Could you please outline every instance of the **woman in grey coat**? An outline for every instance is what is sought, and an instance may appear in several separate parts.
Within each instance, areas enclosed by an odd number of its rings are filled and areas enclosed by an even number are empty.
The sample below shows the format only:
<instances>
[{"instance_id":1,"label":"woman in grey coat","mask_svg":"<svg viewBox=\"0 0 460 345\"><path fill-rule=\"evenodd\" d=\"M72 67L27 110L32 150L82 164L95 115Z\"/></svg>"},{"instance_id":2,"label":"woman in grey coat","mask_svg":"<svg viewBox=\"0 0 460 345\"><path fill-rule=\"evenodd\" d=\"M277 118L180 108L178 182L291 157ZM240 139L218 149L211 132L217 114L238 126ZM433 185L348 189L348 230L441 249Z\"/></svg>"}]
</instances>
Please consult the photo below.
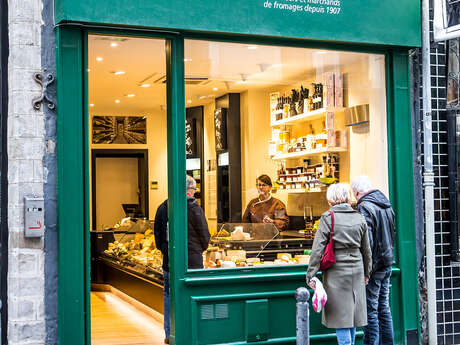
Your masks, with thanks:
<instances>
[{"instance_id":1,"label":"woman in grey coat","mask_svg":"<svg viewBox=\"0 0 460 345\"><path fill-rule=\"evenodd\" d=\"M327 193L327 199L334 214L335 222L333 235L334 241L334 251L336 262L323 273L323 282L327 295L327 301L322 314L322 324L329 328L335 328L339 345L354 345L356 327L367 326L366 293L365 286L371 273L372 263L372 258L367 229L367 225L364 217L350 206L350 194L349 187L344 184L334 184L329 187ZM311 279L315 276L319 269L322 255L329 241L331 229L331 216L328 210L322 215L314 241L306 278L308 285L314 289L315 285Z\"/></svg>"}]
</instances>

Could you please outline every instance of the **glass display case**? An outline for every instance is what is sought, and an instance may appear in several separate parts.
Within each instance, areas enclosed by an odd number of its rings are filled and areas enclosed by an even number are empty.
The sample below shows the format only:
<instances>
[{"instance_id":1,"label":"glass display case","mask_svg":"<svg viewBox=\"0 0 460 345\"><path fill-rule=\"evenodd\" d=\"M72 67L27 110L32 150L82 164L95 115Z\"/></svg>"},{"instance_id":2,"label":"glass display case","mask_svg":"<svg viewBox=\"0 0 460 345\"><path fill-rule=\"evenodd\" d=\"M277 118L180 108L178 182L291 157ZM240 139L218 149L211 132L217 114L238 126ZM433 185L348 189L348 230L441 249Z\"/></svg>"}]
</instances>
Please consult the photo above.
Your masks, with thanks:
<instances>
[{"instance_id":1,"label":"glass display case","mask_svg":"<svg viewBox=\"0 0 460 345\"><path fill-rule=\"evenodd\" d=\"M93 260L98 264L108 265L113 268L121 269L127 273L135 274L143 278L159 284L163 284L162 255L160 251L156 248L153 230L153 221L144 219L135 219L129 218L117 224L109 230L104 231L94 232L93 246L96 252L93 252Z\"/></svg>"},{"instance_id":2,"label":"glass display case","mask_svg":"<svg viewBox=\"0 0 460 345\"><path fill-rule=\"evenodd\" d=\"M280 233L276 227L271 223L225 223L220 225L215 235L211 238L204 262L206 268L230 268L235 267L258 266L300 264L308 264L312 239L306 238L304 231L284 231Z\"/></svg>"}]
</instances>

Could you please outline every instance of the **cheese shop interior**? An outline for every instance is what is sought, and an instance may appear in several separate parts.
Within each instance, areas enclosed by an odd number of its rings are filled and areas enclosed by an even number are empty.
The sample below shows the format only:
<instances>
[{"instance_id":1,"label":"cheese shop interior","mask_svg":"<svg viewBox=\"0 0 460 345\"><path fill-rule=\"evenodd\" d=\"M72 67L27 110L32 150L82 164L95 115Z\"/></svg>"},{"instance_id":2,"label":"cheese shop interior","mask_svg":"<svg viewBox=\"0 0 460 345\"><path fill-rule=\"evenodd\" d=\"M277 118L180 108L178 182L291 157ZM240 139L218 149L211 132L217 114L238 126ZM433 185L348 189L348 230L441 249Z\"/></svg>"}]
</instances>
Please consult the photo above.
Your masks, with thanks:
<instances>
[{"instance_id":1,"label":"cheese shop interior","mask_svg":"<svg viewBox=\"0 0 460 345\"><path fill-rule=\"evenodd\" d=\"M185 73L186 135L185 139L187 173L195 178L197 185L195 196L206 217L211 235L209 248L203 255L203 268L208 269L307 264L318 218L328 209L325 193L330 182L348 182L355 176L368 175L376 187L388 194L388 178L385 55L341 51L192 40L185 40ZM164 40L91 34L88 38L88 81L90 194L91 244L91 279L93 289L112 289L159 313L163 313L163 291L162 254L156 247L152 231L156 210L167 197L166 57ZM274 223L262 223L267 209L247 208L259 197L260 175L268 175L271 180L270 196L277 201Z\"/></svg>"}]
</instances>

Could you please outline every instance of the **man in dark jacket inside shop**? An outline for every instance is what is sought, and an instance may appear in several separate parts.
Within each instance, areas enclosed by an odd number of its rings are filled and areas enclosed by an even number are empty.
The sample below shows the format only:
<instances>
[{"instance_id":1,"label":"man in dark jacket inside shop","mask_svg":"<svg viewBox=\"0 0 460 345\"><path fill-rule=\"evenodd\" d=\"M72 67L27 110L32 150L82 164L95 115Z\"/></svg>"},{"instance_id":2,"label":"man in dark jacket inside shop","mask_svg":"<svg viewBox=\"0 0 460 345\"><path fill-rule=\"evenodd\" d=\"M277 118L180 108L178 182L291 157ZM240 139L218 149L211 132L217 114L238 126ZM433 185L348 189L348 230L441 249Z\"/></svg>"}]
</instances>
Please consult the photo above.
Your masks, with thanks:
<instances>
[{"instance_id":1,"label":"man in dark jacket inside shop","mask_svg":"<svg viewBox=\"0 0 460 345\"><path fill-rule=\"evenodd\" d=\"M203 210L198 204L194 196L196 189L196 182L192 177L187 175L186 180L187 208L187 214L188 222L187 226L188 232L188 269L198 269L203 268L203 264L202 253L207 249L210 237L208 226ZM164 294L164 317L165 343L169 343L170 332L169 303L169 267L168 244L169 240L168 215L168 200L165 200L158 208L155 216L154 229L155 240L157 248L162 252L163 256Z\"/></svg>"},{"instance_id":2,"label":"man in dark jacket inside shop","mask_svg":"<svg viewBox=\"0 0 460 345\"><path fill-rule=\"evenodd\" d=\"M352 180L351 185L354 195L357 201L357 210L365 217L368 227L368 231L372 255L372 273L366 288L368 321L368 325L363 327L364 333L364 345L393 345L393 325L389 302L389 289L392 265L393 261L393 246L395 229L394 224L394 213L388 198L381 192L372 188L371 182L367 176L360 176Z\"/></svg>"}]
</instances>

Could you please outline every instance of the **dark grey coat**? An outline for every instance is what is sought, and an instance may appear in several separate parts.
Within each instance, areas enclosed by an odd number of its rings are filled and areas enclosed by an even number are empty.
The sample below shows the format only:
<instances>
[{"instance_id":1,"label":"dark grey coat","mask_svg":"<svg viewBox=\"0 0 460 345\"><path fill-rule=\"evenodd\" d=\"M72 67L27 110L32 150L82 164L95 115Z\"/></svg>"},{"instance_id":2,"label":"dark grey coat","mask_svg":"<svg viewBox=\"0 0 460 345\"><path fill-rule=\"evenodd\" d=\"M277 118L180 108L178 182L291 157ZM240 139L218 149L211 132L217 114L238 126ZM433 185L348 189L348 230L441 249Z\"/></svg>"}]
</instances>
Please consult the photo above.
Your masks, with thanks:
<instances>
[{"instance_id":1,"label":"dark grey coat","mask_svg":"<svg viewBox=\"0 0 460 345\"><path fill-rule=\"evenodd\" d=\"M366 221L362 215L356 211L348 204L341 204L332 207L335 216L334 239L334 251L336 263L323 273L323 282L327 295L327 302L322 314L322 324L329 328L345 328L358 327L367 325L366 291L364 280L365 275L369 277L372 267L372 257ZM322 215L314 241L306 278L308 283L311 278L315 276L319 269L322 254L329 240L331 228L331 217L328 211Z\"/></svg>"}]
</instances>

